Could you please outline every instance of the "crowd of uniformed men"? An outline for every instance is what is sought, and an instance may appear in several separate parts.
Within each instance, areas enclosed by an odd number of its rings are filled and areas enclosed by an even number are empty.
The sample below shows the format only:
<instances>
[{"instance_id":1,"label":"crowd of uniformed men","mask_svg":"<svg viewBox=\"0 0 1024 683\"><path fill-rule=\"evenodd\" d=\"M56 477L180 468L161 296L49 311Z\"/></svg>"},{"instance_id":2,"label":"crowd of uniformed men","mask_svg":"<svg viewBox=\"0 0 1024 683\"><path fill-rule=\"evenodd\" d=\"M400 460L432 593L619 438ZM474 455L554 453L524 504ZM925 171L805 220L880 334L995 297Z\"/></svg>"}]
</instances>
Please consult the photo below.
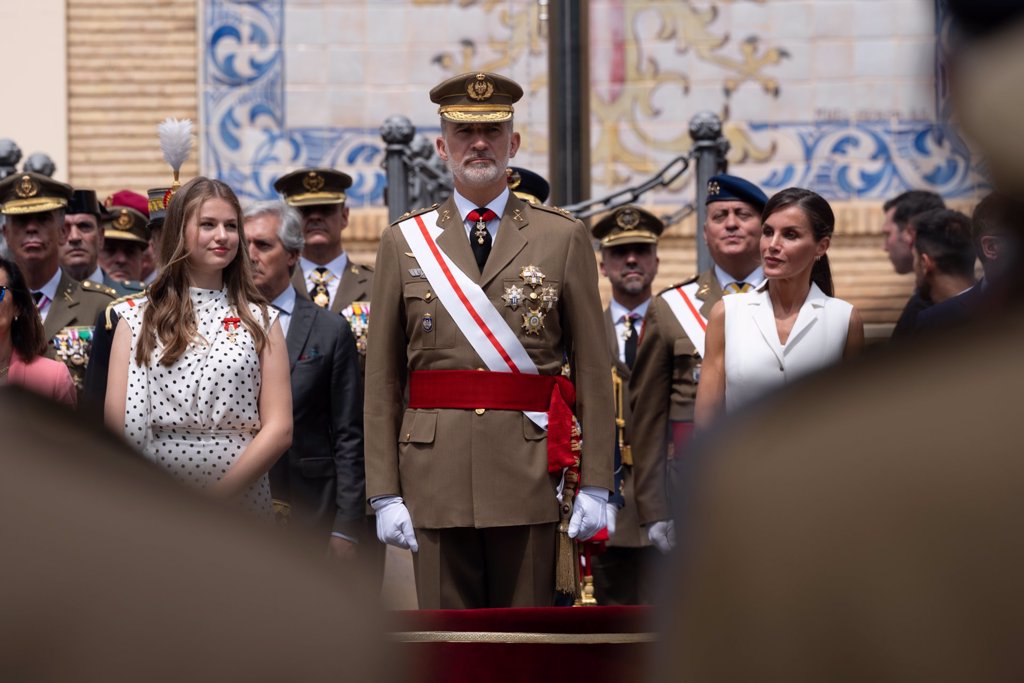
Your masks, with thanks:
<instances>
[{"instance_id":1,"label":"crowd of uniformed men","mask_svg":"<svg viewBox=\"0 0 1024 683\"><path fill-rule=\"evenodd\" d=\"M549 185L537 174L507 165L520 144L510 122L521 88L503 76L480 73L450 78L430 92L443 121L436 147L455 177L454 195L439 206L411 212L383 232L375 267L350 260L342 240L350 215L345 196L353 178L334 168L302 168L281 176L273 186L281 197L247 207L243 232L257 287L281 313L291 369L295 440L270 474L279 520L328 536L331 555L362 555L381 571L383 542L413 549L421 607L470 607L551 604L559 533L581 541L599 604L632 604L650 601L649 573L675 542L669 493L675 462L686 454L702 357L686 330L704 323L715 302L763 282L758 244L766 195L750 181L722 173L709 182L704 233L714 266L671 289L689 287L697 304L686 320L651 289L658 269L657 243L666 225L641 206L620 206L588 229L568 213L546 205ZM6 247L32 290L49 342L46 354L67 364L84 404L102 405L115 300L144 294L161 261L154 249L172 188L117 192L101 204L93 190L71 187L39 174L23 171L0 181ZM911 330L917 311L974 285L972 223L927 193L908 193L886 205L886 247L898 272L917 272L917 288L899 332ZM601 311L596 268L611 284L611 300Z\"/></svg>"}]
</instances>

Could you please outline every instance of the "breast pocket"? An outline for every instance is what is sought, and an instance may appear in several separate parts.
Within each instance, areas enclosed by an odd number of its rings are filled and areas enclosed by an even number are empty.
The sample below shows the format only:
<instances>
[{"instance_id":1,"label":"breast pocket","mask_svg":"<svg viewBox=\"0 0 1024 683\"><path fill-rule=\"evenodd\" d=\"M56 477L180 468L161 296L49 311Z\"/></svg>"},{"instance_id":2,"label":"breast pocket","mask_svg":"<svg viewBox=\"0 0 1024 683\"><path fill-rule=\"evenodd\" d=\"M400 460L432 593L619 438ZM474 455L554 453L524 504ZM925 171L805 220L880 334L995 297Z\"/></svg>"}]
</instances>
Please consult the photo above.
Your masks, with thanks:
<instances>
[{"instance_id":1,"label":"breast pocket","mask_svg":"<svg viewBox=\"0 0 1024 683\"><path fill-rule=\"evenodd\" d=\"M690 341L686 339L678 339L674 341L673 352L673 382L677 384L691 384L695 386L699 380L701 358Z\"/></svg>"},{"instance_id":2,"label":"breast pocket","mask_svg":"<svg viewBox=\"0 0 1024 683\"><path fill-rule=\"evenodd\" d=\"M428 282L413 282L405 285L403 293L405 301L410 348L414 350L452 348L455 344L456 333L454 322L438 301Z\"/></svg>"}]
</instances>

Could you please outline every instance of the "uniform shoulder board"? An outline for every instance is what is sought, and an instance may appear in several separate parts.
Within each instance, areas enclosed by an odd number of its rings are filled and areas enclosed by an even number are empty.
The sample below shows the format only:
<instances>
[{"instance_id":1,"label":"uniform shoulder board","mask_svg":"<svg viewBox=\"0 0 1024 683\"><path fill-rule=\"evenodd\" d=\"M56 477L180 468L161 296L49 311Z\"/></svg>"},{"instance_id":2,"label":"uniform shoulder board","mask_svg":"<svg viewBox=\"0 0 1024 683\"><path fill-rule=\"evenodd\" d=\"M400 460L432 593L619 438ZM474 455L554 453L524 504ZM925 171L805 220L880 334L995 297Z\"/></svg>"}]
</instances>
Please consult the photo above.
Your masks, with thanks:
<instances>
[{"instance_id":1,"label":"uniform shoulder board","mask_svg":"<svg viewBox=\"0 0 1024 683\"><path fill-rule=\"evenodd\" d=\"M107 295L113 298L117 298L117 291L106 285L94 282L87 279L80 282L80 286L83 290L97 292Z\"/></svg>"},{"instance_id":2,"label":"uniform shoulder board","mask_svg":"<svg viewBox=\"0 0 1024 683\"><path fill-rule=\"evenodd\" d=\"M429 207L424 207L409 211L400 216L400 217L391 223L391 225L395 225L400 222L414 216L423 214L438 208L439 204L435 203Z\"/></svg>"},{"instance_id":3,"label":"uniform shoulder board","mask_svg":"<svg viewBox=\"0 0 1024 683\"><path fill-rule=\"evenodd\" d=\"M138 292L133 292L115 299L106 305L104 314L105 324L105 328L108 330L112 330L113 324L112 315L116 306L127 301L136 299L143 298L147 295L147 291L140 291Z\"/></svg>"},{"instance_id":4,"label":"uniform shoulder board","mask_svg":"<svg viewBox=\"0 0 1024 683\"><path fill-rule=\"evenodd\" d=\"M658 296L665 293L680 287L691 284L697 281L699 276L693 276L693 277L678 283L673 284L669 286L658 292Z\"/></svg>"},{"instance_id":5,"label":"uniform shoulder board","mask_svg":"<svg viewBox=\"0 0 1024 683\"><path fill-rule=\"evenodd\" d=\"M534 209L538 209L561 216L569 220L577 220L575 216L570 212L562 208L558 207L541 204L530 204L530 208Z\"/></svg>"}]
</instances>

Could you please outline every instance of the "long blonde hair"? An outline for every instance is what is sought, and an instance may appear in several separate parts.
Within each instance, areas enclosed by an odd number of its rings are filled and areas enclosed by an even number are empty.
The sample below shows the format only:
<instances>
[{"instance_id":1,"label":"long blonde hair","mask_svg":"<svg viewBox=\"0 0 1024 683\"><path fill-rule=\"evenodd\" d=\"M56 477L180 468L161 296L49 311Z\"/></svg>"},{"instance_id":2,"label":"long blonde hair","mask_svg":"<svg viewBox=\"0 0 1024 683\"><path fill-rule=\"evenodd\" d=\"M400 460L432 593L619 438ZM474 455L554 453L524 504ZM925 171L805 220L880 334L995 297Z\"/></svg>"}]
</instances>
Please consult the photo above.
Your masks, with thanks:
<instances>
[{"instance_id":1,"label":"long blonde hair","mask_svg":"<svg viewBox=\"0 0 1024 683\"><path fill-rule=\"evenodd\" d=\"M197 334L197 325L189 292L191 281L189 259L190 252L185 237L186 227L207 200L217 198L227 201L235 211L239 234L239 246L234 259L225 267L223 275L228 301L237 310L237 314L254 339L257 353L261 353L267 341L267 335L250 311L249 303L259 304L265 325L269 320L266 301L254 284L243 232L243 215L238 199L229 186L221 181L204 177L196 177L180 188L170 200L160 240L162 261L160 273L149 289L135 360L140 365L146 363L159 342L164 348L158 363L167 367L177 361Z\"/></svg>"}]
</instances>

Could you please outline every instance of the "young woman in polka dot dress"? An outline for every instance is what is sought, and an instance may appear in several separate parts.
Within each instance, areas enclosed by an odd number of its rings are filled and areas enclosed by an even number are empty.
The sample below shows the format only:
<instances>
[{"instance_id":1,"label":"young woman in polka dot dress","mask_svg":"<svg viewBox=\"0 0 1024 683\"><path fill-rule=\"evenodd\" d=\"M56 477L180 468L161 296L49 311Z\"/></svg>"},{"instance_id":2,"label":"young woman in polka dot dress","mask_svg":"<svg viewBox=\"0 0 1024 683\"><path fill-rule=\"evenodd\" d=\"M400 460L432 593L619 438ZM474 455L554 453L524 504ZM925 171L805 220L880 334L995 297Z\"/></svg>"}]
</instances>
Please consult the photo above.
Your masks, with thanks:
<instances>
[{"instance_id":1,"label":"young woman in polka dot dress","mask_svg":"<svg viewBox=\"0 0 1024 683\"><path fill-rule=\"evenodd\" d=\"M105 411L108 426L122 432L144 455L186 483L223 498L241 499L247 508L269 519L272 505L266 472L291 443L292 419L290 385L285 340L274 310L267 306L252 281L246 248L242 244L242 212L234 192L221 181L198 177L183 186L169 203L161 240L167 262L145 298L126 301L116 307L120 317L112 345Z\"/></svg>"}]
</instances>

